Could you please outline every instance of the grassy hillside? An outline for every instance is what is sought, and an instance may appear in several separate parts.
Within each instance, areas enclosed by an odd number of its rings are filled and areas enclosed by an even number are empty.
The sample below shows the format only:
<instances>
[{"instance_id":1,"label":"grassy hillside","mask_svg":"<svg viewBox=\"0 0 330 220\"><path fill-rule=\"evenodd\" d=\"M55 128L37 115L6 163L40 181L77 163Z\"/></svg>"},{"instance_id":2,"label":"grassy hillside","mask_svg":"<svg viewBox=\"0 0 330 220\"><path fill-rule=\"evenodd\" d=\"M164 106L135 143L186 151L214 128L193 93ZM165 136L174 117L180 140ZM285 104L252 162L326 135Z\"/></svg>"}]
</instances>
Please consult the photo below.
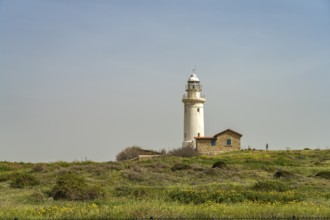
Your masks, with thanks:
<instances>
[{"instance_id":1,"label":"grassy hillside","mask_svg":"<svg viewBox=\"0 0 330 220\"><path fill-rule=\"evenodd\" d=\"M108 218L169 217L293 217L330 217L330 150L304 150L302 151L243 151L226 153L216 157L209 157L203 156L191 158L167 157L161 157L143 161L134 161L99 163L88 161L83 162L30 163L22 163L0 162L0 218L11 219L15 217L20 219L29 218L39 219L54 218ZM218 168L211 168L215 163L221 161Z\"/></svg>"}]
</instances>

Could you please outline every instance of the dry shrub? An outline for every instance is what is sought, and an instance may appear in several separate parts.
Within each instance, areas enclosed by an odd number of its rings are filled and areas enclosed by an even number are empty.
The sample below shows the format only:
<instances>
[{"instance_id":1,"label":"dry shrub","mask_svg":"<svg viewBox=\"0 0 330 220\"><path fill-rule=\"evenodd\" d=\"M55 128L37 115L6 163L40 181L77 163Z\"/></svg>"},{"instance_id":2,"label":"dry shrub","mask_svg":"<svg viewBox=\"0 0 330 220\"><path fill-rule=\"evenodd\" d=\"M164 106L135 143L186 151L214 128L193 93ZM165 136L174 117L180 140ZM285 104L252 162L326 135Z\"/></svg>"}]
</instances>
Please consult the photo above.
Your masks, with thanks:
<instances>
[{"instance_id":1,"label":"dry shrub","mask_svg":"<svg viewBox=\"0 0 330 220\"><path fill-rule=\"evenodd\" d=\"M183 146L183 147L175 149L172 150L167 153L172 156L185 157L191 157L198 156L199 154L198 150L195 148L191 146Z\"/></svg>"}]
</instances>

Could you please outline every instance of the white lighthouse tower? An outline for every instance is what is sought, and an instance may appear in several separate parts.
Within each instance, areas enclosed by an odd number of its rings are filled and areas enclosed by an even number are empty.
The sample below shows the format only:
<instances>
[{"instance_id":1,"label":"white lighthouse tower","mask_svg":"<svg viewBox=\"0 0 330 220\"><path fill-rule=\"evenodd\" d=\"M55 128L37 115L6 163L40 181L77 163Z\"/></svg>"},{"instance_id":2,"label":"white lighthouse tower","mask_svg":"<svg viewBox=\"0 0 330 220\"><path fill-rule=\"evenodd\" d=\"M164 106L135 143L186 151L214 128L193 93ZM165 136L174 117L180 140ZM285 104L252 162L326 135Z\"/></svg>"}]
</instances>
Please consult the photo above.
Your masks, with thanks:
<instances>
[{"instance_id":1,"label":"white lighthouse tower","mask_svg":"<svg viewBox=\"0 0 330 220\"><path fill-rule=\"evenodd\" d=\"M197 77L195 73L195 68L192 73L187 82L186 89L186 94L184 95L182 100L184 104L184 139L183 146L195 146L195 141L194 137L204 136L204 112L203 105L205 101L205 97L201 94L202 88L200 81Z\"/></svg>"}]
</instances>

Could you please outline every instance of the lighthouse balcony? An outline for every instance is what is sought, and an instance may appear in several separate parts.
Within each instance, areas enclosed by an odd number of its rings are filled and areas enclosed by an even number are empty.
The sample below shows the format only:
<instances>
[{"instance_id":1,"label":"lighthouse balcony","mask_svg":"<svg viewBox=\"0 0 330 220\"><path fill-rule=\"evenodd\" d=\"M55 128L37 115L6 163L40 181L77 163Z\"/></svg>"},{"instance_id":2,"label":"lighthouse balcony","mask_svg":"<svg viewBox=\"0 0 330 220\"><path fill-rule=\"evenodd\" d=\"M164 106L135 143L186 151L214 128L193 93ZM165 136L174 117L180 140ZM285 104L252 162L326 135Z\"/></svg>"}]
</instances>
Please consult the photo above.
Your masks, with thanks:
<instances>
[{"instance_id":1,"label":"lighthouse balcony","mask_svg":"<svg viewBox=\"0 0 330 220\"><path fill-rule=\"evenodd\" d=\"M194 96L191 95L187 96L189 95L185 94L183 95L183 99L205 99L205 95L203 94L201 94L197 96L192 95Z\"/></svg>"}]
</instances>

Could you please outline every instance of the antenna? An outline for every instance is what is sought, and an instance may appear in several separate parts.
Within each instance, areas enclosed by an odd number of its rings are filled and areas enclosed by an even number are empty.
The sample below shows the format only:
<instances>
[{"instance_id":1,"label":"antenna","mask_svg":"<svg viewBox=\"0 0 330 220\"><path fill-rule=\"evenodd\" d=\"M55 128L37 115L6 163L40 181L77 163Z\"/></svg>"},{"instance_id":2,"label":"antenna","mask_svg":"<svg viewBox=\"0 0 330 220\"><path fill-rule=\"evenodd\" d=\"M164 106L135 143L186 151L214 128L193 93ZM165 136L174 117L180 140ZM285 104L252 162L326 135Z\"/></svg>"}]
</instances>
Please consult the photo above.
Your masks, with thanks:
<instances>
[{"instance_id":1,"label":"antenna","mask_svg":"<svg viewBox=\"0 0 330 220\"><path fill-rule=\"evenodd\" d=\"M197 68L196 69L196 64L195 66L192 70L193 73L195 73Z\"/></svg>"}]
</instances>

